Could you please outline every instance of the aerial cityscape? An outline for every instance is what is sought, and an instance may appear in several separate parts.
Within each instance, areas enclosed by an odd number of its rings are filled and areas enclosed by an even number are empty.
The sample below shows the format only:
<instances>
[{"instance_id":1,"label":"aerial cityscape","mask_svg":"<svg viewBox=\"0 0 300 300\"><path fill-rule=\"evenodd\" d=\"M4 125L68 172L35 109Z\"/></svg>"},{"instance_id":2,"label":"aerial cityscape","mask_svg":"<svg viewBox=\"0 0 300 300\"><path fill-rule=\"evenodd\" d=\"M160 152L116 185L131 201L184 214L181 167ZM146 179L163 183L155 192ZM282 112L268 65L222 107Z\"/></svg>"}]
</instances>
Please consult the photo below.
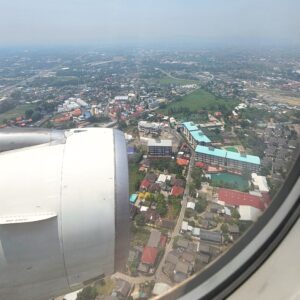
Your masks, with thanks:
<instances>
[{"instance_id":1,"label":"aerial cityscape","mask_svg":"<svg viewBox=\"0 0 300 300\"><path fill-rule=\"evenodd\" d=\"M0 300L145 300L154 298L219 299L230 297L269 260L295 226L299 192L295 170L300 158L300 1L296 0L200 0L181 1L133 0L50 0L11 0L2 2L0 12L0 169L1 210L0 215ZM280 280L274 280L265 273L260 285L248 284L263 299L291 299L299 295L298 277L292 278L298 294L288 291L285 272L281 272L281 265L292 270L299 262L288 248L278 267L269 262ZM277 298L263 296L270 290ZM260 235L272 223L268 235ZM245 292L246 299L257 299ZM243 261L239 259L244 253L248 254ZM203 288L202 298L196 293ZM228 261L234 266L231 271Z\"/></svg>"},{"instance_id":2,"label":"aerial cityscape","mask_svg":"<svg viewBox=\"0 0 300 300\"><path fill-rule=\"evenodd\" d=\"M42 127L60 129L95 127L117 128L125 133L128 151L131 231L130 249L126 269L88 287L80 292L77 299L84 299L84 293L94 293L96 299L143 299L161 294L204 268L232 246L235 242L266 210L283 182L294 160L299 146L300 126L300 53L296 51L280 50L269 51L265 49L248 51L244 49L204 49L197 51L176 51L138 48L123 50L119 49L55 51L36 50L0 51L0 127Z\"/></svg>"}]
</instances>

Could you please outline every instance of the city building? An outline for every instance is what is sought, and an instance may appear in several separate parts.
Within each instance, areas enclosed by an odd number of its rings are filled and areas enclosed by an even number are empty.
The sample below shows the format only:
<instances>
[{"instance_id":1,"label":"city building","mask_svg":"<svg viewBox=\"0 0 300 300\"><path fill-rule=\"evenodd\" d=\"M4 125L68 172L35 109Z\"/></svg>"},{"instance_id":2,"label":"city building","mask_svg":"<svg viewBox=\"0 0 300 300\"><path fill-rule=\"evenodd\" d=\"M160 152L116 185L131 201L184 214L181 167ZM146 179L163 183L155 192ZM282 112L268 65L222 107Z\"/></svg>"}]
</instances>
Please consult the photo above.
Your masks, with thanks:
<instances>
[{"instance_id":1,"label":"city building","mask_svg":"<svg viewBox=\"0 0 300 300\"><path fill-rule=\"evenodd\" d=\"M149 156L162 157L167 157L172 156L172 140L158 140L150 139L148 142L148 154Z\"/></svg>"},{"instance_id":2,"label":"city building","mask_svg":"<svg viewBox=\"0 0 300 300\"><path fill-rule=\"evenodd\" d=\"M210 165L221 166L226 166L226 155L227 151L222 149L219 149L211 147L201 146L200 145L196 147L195 151L196 155L195 157L196 161L199 161Z\"/></svg>"},{"instance_id":3,"label":"city building","mask_svg":"<svg viewBox=\"0 0 300 300\"><path fill-rule=\"evenodd\" d=\"M195 150L196 154L196 160L204 163L216 166L226 167L232 169L242 170L247 169L253 172L257 172L260 168L260 158L257 156L249 155L241 153L237 153L211 147L201 146L198 145Z\"/></svg>"},{"instance_id":4,"label":"city building","mask_svg":"<svg viewBox=\"0 0 300 300\"><path fill-rule=\"evenodd\" d=\"M250 155L243 153L239 153L228 151L227 150L226 159L227 167L230 168L243 170L241 169L247 169L251 171L255 172L259 171L260 167L260 158L257 156Z\"/></svg>"},{"instance_id":5,"label":"city building","mask_svg":"<svg viewBox=\"0 0 300 300\"><path fill-rule=\"evenodd\" d=\"M190 141L192 145L194 148L198 145L209 145L211 144L211 140L200 130L196 130L198 131L194 131L190 132L191 139Z\"/></svg>"},{"instance_id":6,"label":"city building","mask_svg":"<svg viewBox=\"0 0 300 300\"><path fill-rule=\"evenodd\" d=\"M183 128L183 132L189 141L191 140L191 132L199 130L199 128L192 122L184 122L183 124L182 122Z\"/></svg>"},{"instance_id":7,"label":"city building","mask_svg":"<svg viewBox=\"0 0 300 300\"><path fill-rule=\"evenodd\" d=\"M160 134L161 130L161 127L159 123L143 121L139 121L138 124L138 130L145 133L149 134Z\"/></svg>"},{"instance_id":8,"label":"city building","mask_svg":"<svg viewBox=\"0 0 300 300\"><path fill-rule=\"evenodd\" d=\"M269 189L266 177L264 176L257 175L256 173L252 173L251 176L252 180L252 184L253 184L255 190L257 190L261 192L269 192Z\"/></svg>"},{"instance_id":9,"label":"city building","mask_svg":"<svg viewBox=\"0 0 300 300\"><path fill-rule=\"evenodd\" d=\"M210 145L211 141L193 122L185 122L181 125L183 125L183 132L187 139L194 148L198 145Z\"/></svg>"},{"instance_id":10,"label":"city building","mask_svg":"<svg viewBox=\"0 0 300 300\"><path fill-rule=\"evenodd\" d=\"M238 209L240 216L240 220L251 221L255 221L262 213L265 210L266 206L262 197L255 195L250 194L228 189L223 188L219 188L218 193L218 204L225 205L235 207Z\"/></svg>"}]
</instances>

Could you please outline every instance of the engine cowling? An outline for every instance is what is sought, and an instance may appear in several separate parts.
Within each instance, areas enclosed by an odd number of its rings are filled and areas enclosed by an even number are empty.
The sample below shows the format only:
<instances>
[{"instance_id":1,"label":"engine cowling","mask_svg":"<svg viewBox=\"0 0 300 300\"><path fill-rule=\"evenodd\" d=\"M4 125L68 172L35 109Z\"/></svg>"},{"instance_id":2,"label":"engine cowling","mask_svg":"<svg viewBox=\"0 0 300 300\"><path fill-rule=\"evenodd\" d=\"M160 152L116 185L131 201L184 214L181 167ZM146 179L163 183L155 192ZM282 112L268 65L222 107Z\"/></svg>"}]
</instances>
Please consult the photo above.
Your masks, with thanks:
<instances>
[{"instance_id":1,"label":"engine cowling","mask_svg":"<svg viewBox=\"0 0 300 300\"><path fill-rule=\"evenodd\" d=\"M0 220L0 299L29 300L48 299L78 288L90 281L109 275L125 266L129 245L128 169L126 143L122 132L111 129L84 128L55 133L56 139L44 140L40 143L26 144L26 147L8 149L0 154L0 187L1 197ZM5 131L6 139L10 134ZM1 144L5 140L2 135Z\"/></svg>"}]
</instances>

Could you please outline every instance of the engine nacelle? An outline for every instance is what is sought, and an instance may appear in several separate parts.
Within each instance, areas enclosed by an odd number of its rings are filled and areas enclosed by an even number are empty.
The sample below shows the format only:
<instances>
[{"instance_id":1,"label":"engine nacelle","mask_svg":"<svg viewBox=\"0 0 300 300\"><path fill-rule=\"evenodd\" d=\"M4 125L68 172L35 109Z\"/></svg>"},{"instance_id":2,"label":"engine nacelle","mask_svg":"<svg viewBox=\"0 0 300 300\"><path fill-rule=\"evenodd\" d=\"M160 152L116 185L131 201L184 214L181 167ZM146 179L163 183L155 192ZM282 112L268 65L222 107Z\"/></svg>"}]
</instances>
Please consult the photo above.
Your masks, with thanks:
<instances>
[{"instance_id":1,"label":"engine nacelle","mask_svg":"<svg viewBox=\"0 0 300 300\"><path fill-rule=\"evenodd\" d=\"M2 143L4 152L0 153L0 191L1 195L0 218L0 299L27 300L42 300L66 293L78 288L90 281L109 275L125 266L129 244L128 170L126 145L123 133L112 129L83 128L59 132L38 132L42 138L35 138L33 143L25 142L25 148L11 147L5 141L10 140L18 144L18 139L14 139L9 132L0 133L0 152ZM29 136L35 136L34 131L29 131Z\"/></svg>"}]
</instances>

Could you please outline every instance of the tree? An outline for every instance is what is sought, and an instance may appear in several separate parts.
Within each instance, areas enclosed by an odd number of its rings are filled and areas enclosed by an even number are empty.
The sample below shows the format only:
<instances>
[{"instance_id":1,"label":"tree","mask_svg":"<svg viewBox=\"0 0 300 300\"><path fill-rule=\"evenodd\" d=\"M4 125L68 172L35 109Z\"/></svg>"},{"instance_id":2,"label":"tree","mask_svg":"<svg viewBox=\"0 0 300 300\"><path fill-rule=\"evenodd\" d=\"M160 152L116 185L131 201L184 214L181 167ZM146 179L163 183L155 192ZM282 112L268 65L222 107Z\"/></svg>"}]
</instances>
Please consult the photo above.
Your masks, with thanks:
<instances>
[{"instance_id":1,"label":"tree","mask_svg":"<svg viewBox=\"0 0 300 300\"><path fill-rule=\"evenodd\" d=\"M119 122L118 128L121 130L123 130L127 128L127 125L125 121L121 120Z\"/></svg>"},{"instance_id":2,"label":"tree","mask_svg":"<svg viewBox=\"0 0 300 300\"><path fill-rule=\"evenodd\" d=\"M140 226L144 226L145 224L145 218L143 214L138 214L135 219L137 225Z\"/></svg>"},{"instance_id":3,"label":"tree","mask_svg":"<svg viewBox=\"0 0 300 300\"><path fill-rule=\"evenodd\" d=\"M204 210L205 212L205 210L207 206L207 201L203 199L200 199L195 205L195 209L197 213L202 213Z\"/></svg>"},{"instance_id":4,"label":"tree","mask_svg":"<svg viewBox=\"0 0 300 300\"><path fill-rule=\"evenodd\" d=\"M76 300L95 300L95 299L98 295L97 289L95 287L87 286L89 287L85 287L82 291L77 294L77 296Z\"/></svg>"},{"instance_id":5,"label":"tree","mask_svg":"<svg viewBox=\"0 0 300 300\"><path fill-rule=\"evenodd\" d=\"M221 230L223 234L227 234L228 232L228 225L224 223L221 225Z\"/></svg>"},{"instance_id":6,"label":"tree","mask_svg":"<svg viewBox=\"0 0 300 300\"><path fill-rule=\"evenodd\" d=\"M168 208L167 210L167 204L165 199L162 199L164 200L157 201L157 205L156 210L160 216L165 216L167 212Z\"/></svg>"},{"instance_id":7,"label":"tree","mask_svg":"<svg viewBox=\"0 0 300 300\"><path fill-rule=\"evenodd\" d=\"M25 111L25 117L26 119L30 119L32 116L34 112L32 109L29 109Z\"/></svg>"},{"instance_id":8,"label":"tree","mask_svg":"<svg viewBox=\"0 0 300 300\"><path fill-rule=\"evenodd\" d=\"M233 218L238 219L240 219L240 215L237 209L235 207L232 211L232 214L231 214Z\"/></svg>"},{"instance_id":9,"label":"tree","mask_svg":"<svg viewBox=\"0 0 300 300\"><path fill-rule=\"evenodd\" d=\"M41 119L41 113L37 111L35 111L34 113L33 111L32 117L31 117L33 122L35 122Z\"/></svg>"},{"instance_id":10,"label":"tree","mask_svg":"<svg viewBox=\"0 0 300 300\"><path fill-rule=\"evenodd\" d=\"M193 227L195 227L195 223L192 219L190 222L189 220L189 225Z\"/></svg>"},{"instance_id":11,"label":"tree","mask_svg":"<svg viewBox=\"0 0 300 300\"><path fill-rule=\"evenodd\" d=\"M164 195L160 193L159 193L156 198L156 201L159 202L166 200L165 199Z\"/></svg>"}]
</instances>

